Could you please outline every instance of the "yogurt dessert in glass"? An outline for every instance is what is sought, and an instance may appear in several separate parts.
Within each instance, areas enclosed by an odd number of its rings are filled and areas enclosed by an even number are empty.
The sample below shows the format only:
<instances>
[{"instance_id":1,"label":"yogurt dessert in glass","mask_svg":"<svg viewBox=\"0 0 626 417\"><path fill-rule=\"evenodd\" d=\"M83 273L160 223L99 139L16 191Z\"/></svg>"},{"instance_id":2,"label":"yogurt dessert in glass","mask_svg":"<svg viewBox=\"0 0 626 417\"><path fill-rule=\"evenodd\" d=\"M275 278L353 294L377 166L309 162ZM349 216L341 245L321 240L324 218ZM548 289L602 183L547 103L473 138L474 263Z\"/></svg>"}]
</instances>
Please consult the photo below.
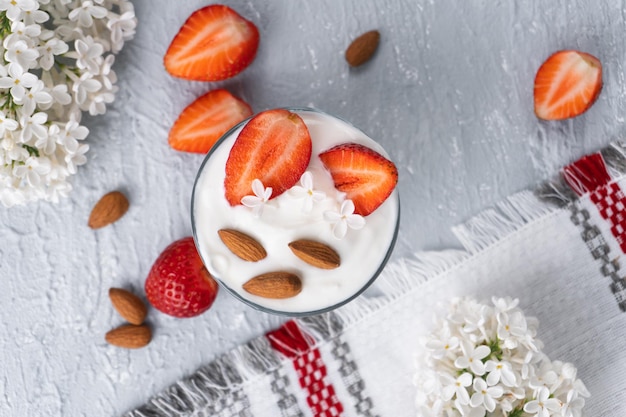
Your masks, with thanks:
<instances>
[{"instance_id":1,"label":"yogurt dessert in glass","mask_svg":"<svg viewBox=\"0 0 626 417\"><path fill-rule=\"evenodd\" d=\"M209 272L230 292L245 303L266 312L295 316L321 313L343 305L363 292L379 275L390 255L397 236L399 220L399 198L396 188L397 170L382 147L358 129L338 118L310 108L292 108L264 111L234 127L217 142L207 155L197 175L192 196L192 227L197 249Z\"/></svg>"}]
</instances>

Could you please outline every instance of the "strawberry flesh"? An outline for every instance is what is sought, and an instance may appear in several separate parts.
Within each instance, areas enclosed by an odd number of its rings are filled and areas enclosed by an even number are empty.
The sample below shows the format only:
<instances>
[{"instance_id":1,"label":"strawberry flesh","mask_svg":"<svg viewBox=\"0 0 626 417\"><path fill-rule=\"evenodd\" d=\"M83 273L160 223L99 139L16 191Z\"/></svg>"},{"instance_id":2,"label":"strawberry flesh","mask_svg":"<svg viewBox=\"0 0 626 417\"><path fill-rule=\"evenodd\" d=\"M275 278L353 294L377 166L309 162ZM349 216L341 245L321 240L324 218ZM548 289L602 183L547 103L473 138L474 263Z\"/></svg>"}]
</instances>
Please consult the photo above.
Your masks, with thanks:
<instances>
[{"instance_id":1,"label":"strawberry flesh","mask_svg":"<svg viewBox=\"0 0 626 417\"><path fill-rule=\"evenodd\" d=\"M164 57L164 64L166 69L171 75L189 80L208 81L217 81L231 78L245 69L255 58L259 43L259 31L253 23L245 19L227 5L210 5L196 11L188 18L172 41Z\"/></svg>"},{"instance_id":2,"label":"strawberry flesh","mask_svg":"<svg viewBox=\"0 0 626 417\"><path fill-rule=\"evenodd\" d=\"M596 101L602 88L602 66L600 61L595 57L587 53L573 50L565 50L554 53L540 67L536 75L534 85L534 97L535 113L538 118L546 120L560 120L574 117L583 113Z\"/></svg>"},{"instance_id":3,"label":"strawberry flesh","mask_svg":"<svg viewBox=\"0 0 626 417\"><path fill-rule=\"evenodd\" d=\"M390 161L375 151L365 146L354 143L347 143L338 145L321 153L319 157L333 179L335 187L346 194L346 198L352 200L355 206L355 213L366 217L375 210L387 199L394 189L398 180L398 172L396 166Z\"/></svg>"},{"instance_id":4,"label":"strawberry flesh","mask_svg":"<svg viewBox=\"0 0 626 417\"><path fill-rule=\"evenodd\" d=\"M207 153L219 138L231 128L252 115L252 110L247 103L237 98L223 88L211 91L200 97L184 109L170 130L168 142L173 149L186 152Z\"/></svg>"},{"instance_id":5,"label":"strawberry flesh","mask_svg":"<svg viewBox=\"0 0 626 417\"><path fill-rule=\"evenodd\" d=\"M253 117L243 128L232 147L225 168L225 195L228 202L233 206L240 204L243 197L252 194L252 183L254 179L259 179L265 188L272 187L271 198L275 198L297 183L309 164L312 151L312 144L309 132L303 120L296 114L284 109L275 109L262 112Z\"/></svg>"},{"instance_id":6,"label":"strawberry flesh","mask_svg":"<svg viewBox=\"0 0 626 417\"><path fill-rule=\"evenodd\" d=\"M204 312L213 304L218 292L218 285L205 268L197 251L192 237L187 237L171 243L159 256L151 268L145 283L145 289L148 300L152 306L164 313L175 317L184 318L196 316Z\"/></svg>"}]
</instances>

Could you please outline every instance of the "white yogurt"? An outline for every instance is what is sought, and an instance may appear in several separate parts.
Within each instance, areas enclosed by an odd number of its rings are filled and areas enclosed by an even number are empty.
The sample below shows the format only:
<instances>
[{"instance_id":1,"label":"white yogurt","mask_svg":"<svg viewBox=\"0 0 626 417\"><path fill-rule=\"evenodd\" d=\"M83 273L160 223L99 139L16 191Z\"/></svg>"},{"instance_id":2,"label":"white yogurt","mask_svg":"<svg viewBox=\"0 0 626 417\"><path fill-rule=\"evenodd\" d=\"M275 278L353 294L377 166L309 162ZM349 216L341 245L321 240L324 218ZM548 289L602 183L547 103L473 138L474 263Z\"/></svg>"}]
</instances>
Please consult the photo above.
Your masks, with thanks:
<instances>
[{"instance_id":1,"label":"white yogurt","mask_svg":"<svg viewBox=\"0 0 626 417\"><path fill-rule=\"evenodd\" d=\"M328 210L338 211L344 194L335 189L331 177L317 155L336 145L350 142L362 144L386 156L383 148L362 132L349 124L332 116L312 110L296 110L307 126L312 140L312 157L307 170L313 174L313 189L326 193L325 199L314 204L310 213L303 212L304 200L296 198L289 190L267 202L260 217L255 216L250 208L240 205L232 207L226 200L224 187L225 165L231 148L244 125L236 129L209 155L202 168L195 185L193 201L194 229L199 252L209 272L232 291L251 304L280 313L293 314L305 314L331 308L360 293L380 270L394 242L399 212L399 201L396 189L379 208L365 218L366 224L361 230L348 229L346 236L340 240L333 235L332 224L324 219L323 213ZM285 299L270 299L252 295L242 289L242 285L255 276L274 271L287 271L298 275L302 281L302 291L294 297ZM297 258L288 247L288 243L299 239L310 239L322 242L331 247L341 256L340 267L330 270L316 268ZM218 236L218 230L227 228L239 230L255 238L266 249L267 257L257 262L243 261L230 252Z\"/></svg>"}]
</instances>

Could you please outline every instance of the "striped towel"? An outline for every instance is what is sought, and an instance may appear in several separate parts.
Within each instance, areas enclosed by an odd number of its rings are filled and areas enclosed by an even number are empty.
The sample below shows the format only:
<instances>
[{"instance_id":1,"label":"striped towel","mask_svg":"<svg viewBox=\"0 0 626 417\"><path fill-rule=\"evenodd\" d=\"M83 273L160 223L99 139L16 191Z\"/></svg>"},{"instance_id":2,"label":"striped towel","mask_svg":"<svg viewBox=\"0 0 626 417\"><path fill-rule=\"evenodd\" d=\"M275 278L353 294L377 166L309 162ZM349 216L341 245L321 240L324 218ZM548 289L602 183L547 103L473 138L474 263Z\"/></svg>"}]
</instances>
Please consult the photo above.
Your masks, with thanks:
<instances>
[{"instance_id":1,"label":"striped towel","mask_svg":"<svg viewBox=\"0 0 626 417\"><path fill-rule=\"evenodd\" d=\"M525 314L539 318L538 336L545 344L544 352L552 359L573 362L591 394L583 411L587 416L624 417L626 412L626 270L621 268L626 262L626 144L615 143L600 153L589 155L564 168L560 175L533 190L518 193L453 230L466 250L423 253L388 264L376 284L382 295L375 297L361 297L334 312L286 321L284 325L227 353L156 395L143 406L127 413L127 417L167 416L220 417L332 417L336 416L391 417L416 415L414 379L419 377L414 362L422 338L432 330L432 317L445 309L453 297L468 296L487 302L493 296L518 298Z\"/></svg>"}]
</instances>

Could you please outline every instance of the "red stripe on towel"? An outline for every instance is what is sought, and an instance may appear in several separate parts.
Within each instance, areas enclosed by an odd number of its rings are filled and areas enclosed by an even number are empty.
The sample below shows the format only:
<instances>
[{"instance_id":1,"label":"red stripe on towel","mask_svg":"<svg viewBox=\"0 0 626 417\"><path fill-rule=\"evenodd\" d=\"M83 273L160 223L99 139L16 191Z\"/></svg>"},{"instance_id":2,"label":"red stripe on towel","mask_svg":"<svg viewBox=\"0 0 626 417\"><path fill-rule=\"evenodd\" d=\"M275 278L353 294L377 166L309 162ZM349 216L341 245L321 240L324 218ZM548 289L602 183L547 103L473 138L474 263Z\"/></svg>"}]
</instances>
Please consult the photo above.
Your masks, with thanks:
<instances>
[{"instance_id":1,"label":"red stripe on towel","mask_svg":"<svg viewBox=\"0 0 626 417\"><path fill-rule=\"evenodd\" d=\"M598 210L602 218L609 223L611 232L619 244L622 252L626 254L626 198L624 192L617 183L612 181L601 154L597 153L582 158L578 161L566 167L563 171L564 177L569 186L580 196L588 192L591 200Z\"/></svg>"},{"instance_id":2,"label":"red stripe on towel","mask_svg":"<svg viewBox=\"0 0 626 417\"><path fill-rule=\"evenodd\" d=\"M603 158L600 152L586 156L567 166L563 170L563 176L570 187L580 196L588 192L591 192L609 183L611 178L608 172Z\"/></svg>"},{"instance_id":3,"label":"red stripe on towel","mask_svg":"<svg viewBox=\"0 0 626 417\"><path fill-rule=\"evenodd\" d=\"M314 348L314 338L303 331L292 319L276 330L265 334L273 348L291 360L299 380L300 387L307 391L307 402L315 417L339 417L343 411L343 407L336 395L333 385L328 381L327 370L318 348Z\"/></svg>"}]
</instances>

